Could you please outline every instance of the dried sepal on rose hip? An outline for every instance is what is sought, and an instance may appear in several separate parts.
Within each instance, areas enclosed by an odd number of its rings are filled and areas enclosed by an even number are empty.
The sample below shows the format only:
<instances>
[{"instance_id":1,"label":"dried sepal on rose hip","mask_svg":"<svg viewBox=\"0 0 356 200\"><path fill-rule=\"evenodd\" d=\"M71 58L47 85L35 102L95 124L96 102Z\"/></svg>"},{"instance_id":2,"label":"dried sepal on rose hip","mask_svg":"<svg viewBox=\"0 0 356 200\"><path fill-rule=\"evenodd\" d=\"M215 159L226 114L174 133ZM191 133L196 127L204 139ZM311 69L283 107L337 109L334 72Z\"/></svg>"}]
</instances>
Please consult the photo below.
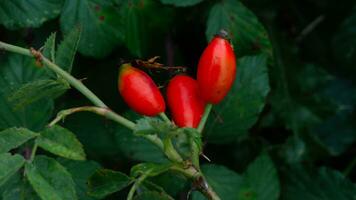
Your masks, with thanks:
<instances>
[{"instance_id":1,"label":"dried sepal on rose hip","mask_svg":"<svg viewBox=\"0 0 356 200\"><path fill-rule=\"evenodd\" d=\"M231 88L236 76L236 60L234 52L232 46L227 38L227 34L225 31L221 31L220 34L216 35L215 36L208 45L203 52L199 61L197 75L197 79L199 87L200 92L203 98L207 103L216 104L220 102L227 94Z\"/></svg>"},{"instance_id":2,"label":"dried sepal on rose hip","mask_svg":"<svg viewBox=\"0 0 356 200\"><path fill-rule=\"evenodd\" d=\"M128 105L131 109L140 114L148 116L155 116L165 111L165 102L163 97L159 89L152 79L143 71L137 68L133 67L129 64L124 64L119 68L118 87L119 91L124 100Z\"/></svg>"},{"instance_id":3,"label":"dried sepal on rose hip","mask_svg":"<svg viewBox=\"0 0 356 200\"><path fill-rule=\"evenodd\" d=\"M167 102L171 112L173 120L177 126L182 127L186 127L195 128L198 126L204 111L206 103L204 102L199 93L198 85L196 80L186 75L178 75L171 79L167 88Z\"/></svg>"}]
</instances>

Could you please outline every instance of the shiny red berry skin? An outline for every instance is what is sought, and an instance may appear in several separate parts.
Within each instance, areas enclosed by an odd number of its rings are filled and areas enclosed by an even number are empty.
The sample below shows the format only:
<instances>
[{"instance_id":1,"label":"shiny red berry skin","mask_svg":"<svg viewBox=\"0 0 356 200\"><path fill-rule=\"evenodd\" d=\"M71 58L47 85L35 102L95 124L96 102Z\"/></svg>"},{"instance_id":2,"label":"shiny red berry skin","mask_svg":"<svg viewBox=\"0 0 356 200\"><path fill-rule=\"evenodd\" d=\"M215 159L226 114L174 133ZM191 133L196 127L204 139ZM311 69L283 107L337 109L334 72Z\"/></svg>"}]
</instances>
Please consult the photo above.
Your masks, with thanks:
<instances>
[{"instance_id":1,"label":"shiny red berry skin","mask_svg":"<svg viewBox=\"0 0 356 200\"><path fill-rule=\"evenodd\" d=\"M173 120L177 126L182 127L186 127L195 128L198 126L204 111L206 103L204 102L199 93L197 81L190 77L185 75L178 75L171 79L167 88L167 102L172 114Z\"/></svg>"},{"instance_id":2,"label":"shiny red berry skin","mask_svg":"<svg viewBox=\"0 0 356 200\"><path fill-rule=\"evenodd\" d=\"M217 35L212 40L205 49L201 56L198 66L197 75L197 79L201 95L205 101L209 103L216 104L220 102L226 96L228 92L231 88L236 76L236 60L235 55L233 49L231 45L227 39L221 36Z\"/></svg>"},{"instance_id":3,"label":"shiny red berry skin","mask_svg":"<svg viewBox=\"0 0 356 200\"><path fill-rule=\"evenodd\" d=\"M148 116L155 116L160 113L165 111L165 102L163 97L160 91L152 79L143 71L134 67L129 64L123 64L120 68L118 82L118 88L120 93L124 100L128 105L131 109L140 114Z\"/></svg>"}]
</instances>

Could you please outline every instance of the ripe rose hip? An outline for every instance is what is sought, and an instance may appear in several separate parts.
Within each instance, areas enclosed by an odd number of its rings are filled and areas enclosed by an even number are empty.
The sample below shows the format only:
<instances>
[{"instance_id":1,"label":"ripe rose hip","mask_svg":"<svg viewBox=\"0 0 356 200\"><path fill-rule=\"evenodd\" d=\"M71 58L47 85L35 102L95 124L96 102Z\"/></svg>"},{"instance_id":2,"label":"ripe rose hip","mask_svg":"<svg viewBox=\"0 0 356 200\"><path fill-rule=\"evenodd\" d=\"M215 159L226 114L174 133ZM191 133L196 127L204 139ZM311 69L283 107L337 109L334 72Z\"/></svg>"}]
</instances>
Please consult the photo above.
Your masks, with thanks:
<instances>
[{"instance_id":1,"label":"ripe rose hip","mask_svg":"<svg viewBox=\"0 0 356 200\"><path fill-rule=\"evenodd\" d=\"M118 82L118 88L120 93L124 100L129 106L133 110L140 114L148 116L154 116L160 113L165 111L165 104L163 96L154 82L145 72L141 70L131 66L130 64L123 64L120 68Z\"/></svg>"},{"instance_id":2,"label":"ripe rose hip","mask_svg":"<svg viewBox=\"0 0 356 200\"><path fill-rule=\"evenodd\" d=\"M202 116L204 112L205 103L199 94L198 86L197 81L188 76L184 75L176 75L169 83L167 89L167 102L172 114L173 120L179 127L188 127L195 128L198 126Z\"/></svg>"},{"instance_id":3,"label":"ripe rose hip","mask_svg":"<svg viewBox=\"0 0 356 200\"><path fill-rule=\"evenodd\" d=\"M226 38L226 32L221 32L220 34L215 36L205 49L199 61L197 75L197 79L201 95L207 103L216 104L220 102L227 94L231 88L236 76L236 60L234 52L232 46Z\"/></svg>"}]
</instances>

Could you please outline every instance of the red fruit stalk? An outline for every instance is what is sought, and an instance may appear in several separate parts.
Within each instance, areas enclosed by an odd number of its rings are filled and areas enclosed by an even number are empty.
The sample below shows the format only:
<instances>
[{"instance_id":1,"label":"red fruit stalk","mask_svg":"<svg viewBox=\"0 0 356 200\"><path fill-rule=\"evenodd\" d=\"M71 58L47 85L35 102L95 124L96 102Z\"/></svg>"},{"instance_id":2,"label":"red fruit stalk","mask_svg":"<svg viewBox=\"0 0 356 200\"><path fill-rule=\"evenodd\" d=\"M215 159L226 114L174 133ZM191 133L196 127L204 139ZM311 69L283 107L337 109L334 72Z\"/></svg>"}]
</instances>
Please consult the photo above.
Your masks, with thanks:
<instances>
[{"instance_id":1,"label":"red fruit stalk","mask_svg":"<svg viewBox=\"0 0 356 200\"><path fill-rule=\"evenodd\" d=\"M174 122L180 127L188 127L195 128L198 126L202 116L204 112L205 103L201 97L200 98L199 91L197 81L185 75L177 75L170 81L167 90L167 95L168 105L171 111Z\"/></svg>"},{"instance_id":2,"label":"red fruit stalk","mask_svg":"<svg viewBox=\"0 0 356 200\"><path fill-rule=\"evenodd\" d=\"M234 52L232 46L226 38L226 33L221 33L220 35L216 35L208 45L204 51L199 61L197 75L197 79L201 95L205 101L212 104L216 104L220 102L227 94L229 90L230 90L235 79L236 71L236 60Z\"/></svg>"},{"instance_id":3,"label":"red fruit stalk","mask_svg":"<svg viewBox=\"0 0 356 200\"><path fill-rule=\"evenodd\" d=\"M120 93L124 100L129 106L132 109L136 112L143 115L150 116L155 116L165 111L165 104L164 99L161 93L156 85L152 79L143 71L133 67L129 64L123 64L120 68L119 76L118 81L118 88Z\"/></svg>"}]
</instances>

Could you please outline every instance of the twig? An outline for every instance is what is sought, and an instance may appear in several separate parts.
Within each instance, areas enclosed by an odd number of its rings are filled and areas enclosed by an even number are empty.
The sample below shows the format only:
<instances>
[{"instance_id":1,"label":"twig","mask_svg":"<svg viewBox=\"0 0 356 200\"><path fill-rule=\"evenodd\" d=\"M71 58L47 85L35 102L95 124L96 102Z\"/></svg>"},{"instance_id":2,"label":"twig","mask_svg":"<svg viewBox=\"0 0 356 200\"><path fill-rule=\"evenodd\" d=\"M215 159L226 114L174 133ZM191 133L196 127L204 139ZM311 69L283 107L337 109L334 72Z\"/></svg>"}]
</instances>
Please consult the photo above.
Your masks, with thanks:
<instances>
[{"instance_id":1,"label":"twig","mask_svg":"<svg viewBox=\"0 0 356 200\"><path fill-rule=\"evenodd\" d=\"M319 16L308 25L304 28L300 34L296 39L297 42L300 42L310 33L325 19L325 16L323 15L321 15Z\"/></svg>"}]
</instances>

